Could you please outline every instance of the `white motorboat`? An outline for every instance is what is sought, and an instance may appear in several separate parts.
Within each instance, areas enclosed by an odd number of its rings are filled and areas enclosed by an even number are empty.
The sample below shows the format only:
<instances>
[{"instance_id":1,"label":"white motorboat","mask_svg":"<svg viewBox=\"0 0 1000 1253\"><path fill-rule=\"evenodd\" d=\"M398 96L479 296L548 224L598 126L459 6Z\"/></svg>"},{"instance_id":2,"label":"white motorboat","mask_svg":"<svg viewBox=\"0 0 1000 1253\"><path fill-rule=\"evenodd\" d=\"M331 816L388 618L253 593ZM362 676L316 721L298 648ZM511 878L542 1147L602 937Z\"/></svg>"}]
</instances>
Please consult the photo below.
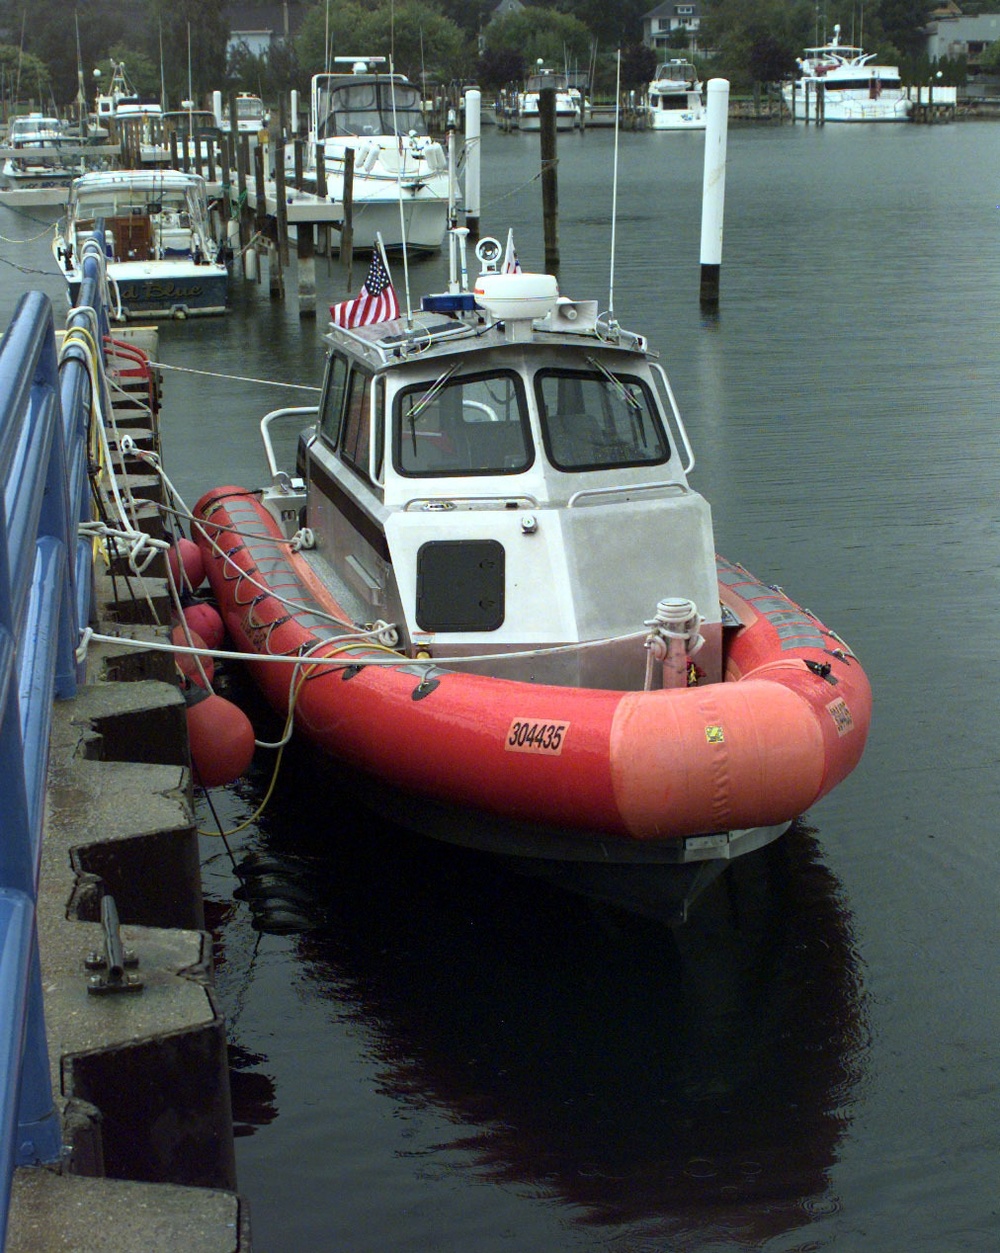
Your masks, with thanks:
<instances>
[{"instance_id":1,"label":"white motorboat","mask_svg":"<svg viewBox=\"0 0 1000 1253\"><path fill-rule=\"evenodd\" d=\"M269 127L270 115L261 98L251 93L239 93L235 99L237 132L255 137ZM228 132L231 128L230 110L228 106L222 112L222 127Z\"/></svg>"},{"instance_id":2,"label":"white motorboat","mask_svg":"<svg viewBox=\"0 0 1000 1253\"><path fill-rule=\"evenodd\" d=\"M911 104L902 85L898 66L873 63L874 54L867 54L859 47L840 43L840 27L838 23L829 43L805 49L805 55L798 60L800 77L782 86L783 99L794 120L814 120L821 116L826 122L902 122L908 120Z\"/></svg>"},{"instance_id":3,"label":"white motorboat","mask_svg":"<svg viewBox=\"0 0 1000 1253\"><path fill-rule=\"evenodd\" d=\"M540 92L546 88L552 88L555 92L556 130L571 130L581 124L581 105L579 93L571 93L566 75L544 68L540 62L537 72L529 76L518 98L518 127L525 131L540 131Z\"/></svg>"},{"instance_id":4,"label":"white motorboat","mask_svg":"<svg viewBox=\"0 0 1000 1253\"><path fill-rule=\"evenodd\" d=\"M136 166L168 165L171 155L163 137L163 109L160 103L144 100L135 90L128 78L123 62L113 62L112 78L107 90L97 94L95 105L96 124L107 130L116 140L120 140Z\"/></svg>"},{"instance_id":5,"label":"white motorboat","mask_svg":"<svg viewBox=\"0 0 1000 1253\"><path fill-rule=\"evenodd\" d=\"M170 170L146 169L91 172L72 181L65 215L56 232L52 250L68 284L70 304L76 303L83 275L84 246L88 239L100 241L99 224L103 223L105 266L110 288L109 304L118 320L182 318L192 315L221 314L226 311L229 278L224 241L216 237L210 214L205 180L196 174Z\"/></svg>"},{"instance_id":6,"label":"white motorboat","mask_svg":"<svg viewBox=\"0 0 1000 1253\"><path fill-rule=\"evenodd\" d=\"M448 223L450 179L448 159L442 145L428 136L419 89L401 74L378 71L385 58L335 58L353 64L351 72L317 74L311 80L309 135L304 173L307 182L316 179L316 151L322 146L328 195L333 203L343 199L346 152L354 150L353 202L353 235L355 248L370 249L379 235L387 248L440 250ZM294 171L294 151L290 145L286 150L286 173Z\"/></svg>"},{"instance_id":7,"label":"white motorboat","mask_svg":"<svg viewBox=\"0 0 1000 1253\"><path fill-rule=\"evenodd\" d=\"M262 420L271 488L214 487L194 506L194 535L229 635L269 700L397 819L437 838L537 861L587 863L599 875L618 865L669 868L685 905L733 859L777 839L795 817L848 774L863 751L870 716L871 690L859 661L841 639L785 595L717 554L709 504L688 481L695 457L666 373L643 336L625 330L596 303L563 298L552 275L503 271L501 242L486 236L476 246L482 270L466 290L454 248L449 291L424 297L419 312L398 317L398 304L361 297L336 308L325 346L326 375L318 406L277 410ZM271 426L290 423L300 428L294 473L277 462Z\"/></svg>"},{"instance_id":8,"label":"white motorboat","mask_svg":"<svg viewBox=\"0 0 1000 1253\"><path fill-rule=\"evenodd\" d=\"M650 129L672 131L704 130L706 126L707 112L697 71L691 63L684 59L673 59L658 66L655 77L648 86L648 123Z\"/></svg>"},{"instance_id":9,"label":"white motorboat","mask_svg":"<svg viewBox=\"0 0 1000 1253\"><path fill-rule=\"evenodd\" d=\"M0 180L5 188L33 188L67 186L74 173L60 149L67 141L64 122L59 118L38 113L30 113L12 118L9 126L6 145L10 152L3 162Z\"/></svg>"}]
</instances>

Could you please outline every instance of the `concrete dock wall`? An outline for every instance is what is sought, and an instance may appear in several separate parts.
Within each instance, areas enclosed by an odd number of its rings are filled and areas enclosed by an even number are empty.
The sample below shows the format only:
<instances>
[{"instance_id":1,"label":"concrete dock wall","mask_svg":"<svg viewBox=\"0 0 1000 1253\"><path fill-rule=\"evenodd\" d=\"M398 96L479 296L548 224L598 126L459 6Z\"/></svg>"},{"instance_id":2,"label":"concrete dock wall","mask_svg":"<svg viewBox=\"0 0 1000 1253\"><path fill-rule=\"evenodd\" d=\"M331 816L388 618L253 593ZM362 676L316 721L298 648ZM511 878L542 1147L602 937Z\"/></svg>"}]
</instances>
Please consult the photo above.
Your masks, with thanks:
<instances>
[{"instance_id":1,"label":"concrete dock wall","mask_svg":"<svg viewBox=\"0 0 1000 1253\"><path fill-rule=\"evenodd\" d=\"M246 1253L251 1247L248 1208L237 1193L225 1025L213 991L211 940L205 929L184 700L167 656L139 651L124 643L89 648L86 683L74 700L56 703L50 744L49 777L38 906L38 927L52 1082L63 1130L64 1159L57 1167L21 1167L14 1179L6 1253L149 1253L176 1249L189 1253ZM103 634L169 636L164 562L160 557L142 578L103 566L95 581L96 627ZM157 446L156 415L142 422L143 406L122 405L132 433ZM155 496L156 483L132 483L135 495ZM113 936L108 917L116 913L121 926ZM160 516L151 508L145 510L152 529Z\"/></svg>"}]
</instances>

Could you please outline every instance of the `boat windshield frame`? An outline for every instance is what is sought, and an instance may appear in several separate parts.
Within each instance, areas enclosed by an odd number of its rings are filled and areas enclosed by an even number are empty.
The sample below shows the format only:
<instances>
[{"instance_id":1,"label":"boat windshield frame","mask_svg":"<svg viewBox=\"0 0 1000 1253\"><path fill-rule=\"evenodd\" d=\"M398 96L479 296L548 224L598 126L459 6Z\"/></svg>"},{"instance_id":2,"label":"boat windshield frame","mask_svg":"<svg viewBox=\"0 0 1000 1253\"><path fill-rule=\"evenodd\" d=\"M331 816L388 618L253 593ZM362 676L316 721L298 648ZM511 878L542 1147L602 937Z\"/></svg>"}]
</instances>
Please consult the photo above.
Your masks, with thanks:
<instances>
[{"instance_id":1,"label":"boat windshield frame","mask_svg":"<svg viewBox=\"0 0 1000 1253\"><path fill-rule=\"evenodd\" d=\"M336 138L373 138L383 136L405 137L414 132L421 137L427 135L419 88L399 76L359 75L317 75L314 93L317 123L317 138L321 140ZM393 98L396 102L394 115Z\"/></svg>"},{"instance_id":2,"label":"boat windshield frame","mask_svg":"<svg viewBox=\"0 0 1000 1253\"><path fill-rule=\"evenodd\" d=\"M589 369L563 365L542 367L534 373L534 393L547 458L555 469L570 473L662 465L670 461L673 449L651 382L636 374L611 371L595 358ZM572 390L578 394L570 401L567 396Z\"/></svg>"},{"instance_id":3,"label":"boat windshield frame","mask_svg":"<svg viewBox=\"0 0 1000 1253\"><path fill-rule=\"evenodd\" d=\"M531 467L536 455L530 424L526 389L522 375L508 365L457 372L453 367L432 380L424 379L400 387L392 398L391 454L394 471L403 478L441 478L522 474Z\"/></svg>"}]
</instances>

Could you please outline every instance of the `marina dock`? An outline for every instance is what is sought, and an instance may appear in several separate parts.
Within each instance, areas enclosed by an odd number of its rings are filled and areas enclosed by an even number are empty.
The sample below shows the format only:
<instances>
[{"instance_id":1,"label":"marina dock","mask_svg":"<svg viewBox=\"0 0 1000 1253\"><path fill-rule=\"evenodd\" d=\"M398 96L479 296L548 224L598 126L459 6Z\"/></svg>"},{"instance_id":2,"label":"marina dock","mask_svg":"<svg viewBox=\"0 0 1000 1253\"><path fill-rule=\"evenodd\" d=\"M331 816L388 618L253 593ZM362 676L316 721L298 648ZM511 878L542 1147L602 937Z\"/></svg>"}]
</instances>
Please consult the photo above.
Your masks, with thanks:
<instances>
[{"instance_id":1,"label":"marina dock","mask_svg":"<svg viewBox=\"0 0 1000 1253\"><path fill-rule=\"evenodd\" d=\"M57 335L50 302L38 291L24 295L0 346L0 462L6 507L0 521L0 779L5 799L0 827L0 1244L7 1253L108 1250L121 1253L180 1248L215 1253L243 1253L251 1248L248 1208L237 1192L225 1025L213 992L212 941L205 927L184 699L171 656L115 643L79 648L81 628L153 641L166 639L170 612L164 544L141 567L121 554L104 563L95 534L77 528L91 517L91 481L95 455L136 503L134 543L163 536L156 476L145 473L131 450L158 448L159 383L143 352L156 347L153 330L117 332L112 346L98 281L91 275L64 332ZM89 418L113 396L105 427L115 433L99 454Z\"/></svg>"}]
</instances>

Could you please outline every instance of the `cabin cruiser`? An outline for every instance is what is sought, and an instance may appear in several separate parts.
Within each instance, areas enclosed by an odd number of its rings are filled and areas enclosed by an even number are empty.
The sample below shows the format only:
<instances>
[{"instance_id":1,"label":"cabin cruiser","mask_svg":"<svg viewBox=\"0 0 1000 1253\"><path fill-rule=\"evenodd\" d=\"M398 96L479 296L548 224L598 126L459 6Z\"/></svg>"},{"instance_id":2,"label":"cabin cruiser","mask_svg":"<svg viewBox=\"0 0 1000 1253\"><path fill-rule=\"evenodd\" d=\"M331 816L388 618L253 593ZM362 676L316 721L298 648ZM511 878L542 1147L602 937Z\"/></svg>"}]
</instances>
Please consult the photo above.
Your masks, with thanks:
<instances>
[{"instance_id":1,"label":"cabin cruiser","mask_svg":"<svg viewBox=\"0 0 1000 1253\"><path fill-rule=\"evenodd\" d=\"M236 124L238 133L256 137L269 126L270 115L261 98L253 93L239 93L236 97ZM228 132L231 128L230 108L226 106L223 110L221 120L221 127Z\"/></svg>"},{"instance_id":2,"label":"cabin cruiser","mask_svg":"<svg viewBox=\"0 0 1000 1253\"><path fill-rule=\"evenodd\" d=\"M378 236L389 249L439 250L447 229L452 182L447 158L442 145L428 136L420 91L401 74L381 72L378 67L386 58L377 57L364 59L335 58L353 64L350 72L317 74L311 80L309 137L304 177L315 186L317 150L322 147L328 195L333 202L343 201L346 152L353 151L353 247L370 249ZM294 174L294 150L286 147L286 177Z\"/></svg>"},{"instance_id":3,"label":"cabin cruiser","mask_svg":"<svg viewBox=\"0 0 1000 1253\"><path fill-rule=\"evenodd\" d=\"M135 89L127 75L124 62L113 62L112 78L105 91L98 92L95 104L95 123L122 145L128 159L134 167L165 165L170 163L170 152L163 135L163 107L160 103L144 99Z\"/></svg>"},{"instance_id":4,"label":"cabin cruiser","mask_svg":"<svg viewBox=\"0 0 1000 1253\"><path fill-rule=\"evenodd\" d=\"M70 306L76 304L83 275L85 244L94 240L99 251L103 237L103 262L110 290L108 305L117 321L174 318L226 312L229 276L224 245L210 214L205 180L199 175L172 170L93 171L72 181L65 216L57 228L52 251L67 282Z\"/></svg>"},{"instance_id":5,"label":"cabin cruiser","mask_svg":"<svg viewBox=\"0 0 1000 1253\"><path fill-rule=\"evenodd\" d=\"M476 247L482 269L468 291L453 277L448 291L425 297L419 311L370 325L332 324L325 338L326 372L318 407L274 411L261 422L272 483L260 490L226 485L208 490L193 509L192 529L229 635L272 705L364 788L374 806L427 835L521 858L612 867L666 865L686 876L688 893L722 871L729 860L776 840L795 818L854 769L866 740L872 694L852 650L810 612L716 552L710 505L689 481L695 458L667 376L642 335L625 330L594 301L567 300L549 275L504 272L500 242L487 236ZM295 469L281 467L274 452L278 429L291 423L300 429Z\"/></svg>"},{"instance_id":6,"label":"cabin cruiser","mask_svg":"<svg viewBox=\"0 0 1000 1253\"><path fill-rule=\"evenodd\" d=\"M35 112L13 117L9 124L6 146L12 150L3 162L0 179L6 188L34 188L66 186L73 175L68 159L60 150L68 141L64 122L59 118Z\"/></svg>"},{"instance_id":7,"label":"cabin cruiser","mask_svg":"<svg viewBox=\"0 0 1000 1253\"><path fill-rule=\"evenodd\" d=\"M705 130L707 121L707 112L696 68L685 59L673 59L658 66L655 77L648 86L648 124L650 129L675 131L690 130Z\"/></svg>"},{"instance_id":8,"label":"cabin cruiser","mask_svg":"<svg viewBox=\"0 0 1000 1253\"><path fill-rule=\"evenodd\" d=\"M579 91L570 89L567 75L546 69L540 61L537 72L529 76L518 98L518 128L525 131L540 131L540 92L551 87L555 93L555 109L556 129L562 131L573 129L581 124L582 112L582 97Z\"/></svg>"},{"instance_id":9,"label":"cabin cruiser","mask_svg":"<svg viewBox=\"0 0 1000 1253\"><path fill-rule=\"evenodd\" d=\"M822 118L827 122L901 122L908 121L911 103L902 84L898 66L873 64L874 54L866 54L860 47L841 44L839 23L829 43L805 49L805 55L797 61L800 73L797 79L782 85L782 97L794 120L815 120L822 108Z\"/></svg>"}]
</instances>

